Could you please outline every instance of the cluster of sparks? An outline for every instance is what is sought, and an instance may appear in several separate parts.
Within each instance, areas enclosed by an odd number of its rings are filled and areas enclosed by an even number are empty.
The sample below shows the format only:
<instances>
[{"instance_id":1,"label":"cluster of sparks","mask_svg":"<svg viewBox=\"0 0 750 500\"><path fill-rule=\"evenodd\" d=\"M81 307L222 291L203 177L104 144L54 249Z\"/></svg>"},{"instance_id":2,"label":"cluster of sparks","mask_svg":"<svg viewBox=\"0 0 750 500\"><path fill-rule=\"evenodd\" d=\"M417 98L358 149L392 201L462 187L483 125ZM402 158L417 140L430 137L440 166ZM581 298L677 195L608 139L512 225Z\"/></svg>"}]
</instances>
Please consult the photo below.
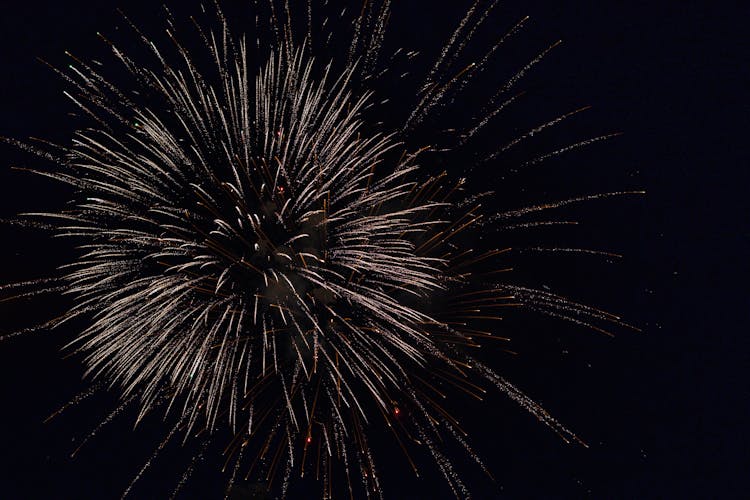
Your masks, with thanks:
<instances>
[{"instance_id":1,"label":"cluster of sparks","mask_svg":"<svg viewBox=\"0 0 750 500\"><path fill-rule=\"evenodd\" d=\"M229 425L236 438L226 447L226 465L233 482L244 475L274 485L283 498L294 475L316 474L325 499L332 495L334 469L341 468L350 495L359 487L368 496L384 496L367 430L385 423L416 473L420 470L411 450L420 447L432 456L456 497L471 496L440 443L452 438L484 469L457 418L444 408L445 385L481 398L488 386L499 390L570 442L578 438L502 376L467 352L485 339L500 337L486 327L503 308L519 306L599 329L598 323L621 323L617 317L548 292L499 281L503 265L484 265L508 253L503 247L479 251L466 245L466 235L492 224L535 225L523 217L569 204L622 193L588 196L501 213L482 213L482 195L466 196L462 179L450 181L446 173L420 178L420 150L408 151L403 143L410 130L483 71L498 47L521 27L523 21L498 40L483 59L452 73L457 57L497 2L483 8L476 1L453 33L419 90L419 98L404 120L374 132L366 119L378 96L360 88L368 79L383 78L380 60L391 2L367 2L357 16L345 68L319 62L313 56L312 1L306 4L307 33L296 35L288 2L280 8L270 0L272 40L256 40L257 46L271 45L264 63L250 56L246 38L233 35L217 5L219 30L198 30L214 66L207 72L177 38L172 18L168 32L178 53L177 64L136 30L158 63L150 67L134 60L105 37L116 58L138 83L139 93L124 91L93 66L75 58L63 76L75 90L66 93L95 125L76 132L71 145L53 149L15 143L56 161L61 168L36 172L74 186L79 197L71 210L19 219L81 243L82 255L58 278L8 286L14 297L62 291L76 298L73 310L37 328L52 328L73 317L90 317L89 325L69 346L84 355L91 377L122 388L122 402L89 437L130 407L140 408L140 418L158 408L177 416L174 425L128 488L126 494L166 444L181 434L209 435L220 425ZM508 91L546 51L512 77L458 142L465 144L513 101ZM564 120L570 113L533 129L488 157L488 161L533 134ZM535 162L605 137L586 140L530 160ZM176 494L205 451L200 451L176 489ZM70 403L92 395L92 388Z\"/></svg>"}]
</instances>

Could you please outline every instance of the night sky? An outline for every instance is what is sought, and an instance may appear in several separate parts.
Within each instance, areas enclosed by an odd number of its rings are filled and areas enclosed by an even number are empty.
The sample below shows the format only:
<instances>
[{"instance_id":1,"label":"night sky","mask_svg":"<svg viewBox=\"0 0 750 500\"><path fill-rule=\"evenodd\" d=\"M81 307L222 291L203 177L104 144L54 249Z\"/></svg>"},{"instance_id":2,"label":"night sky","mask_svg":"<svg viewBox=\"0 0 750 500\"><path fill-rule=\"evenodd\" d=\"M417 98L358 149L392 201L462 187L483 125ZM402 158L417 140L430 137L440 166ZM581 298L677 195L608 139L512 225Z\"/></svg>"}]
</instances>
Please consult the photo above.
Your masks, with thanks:
<instances>
[{"instance_id":1,"label":"night sky","mask_svg":"<svg viewBox=\"0 0 750 500\"><path fill-rule=\"evenodd\" d=\"M487 42L528 13L530 26L514 39L491 69L506 74L560 38L563 43L518 87L527 91L523 105L497 123L498 134L509 134L586 104L594 107L525 150L611 132L625 134L521 173L475 170L468 185L497 192L493 202L501 210L583 194L643 188L648 194L589 203L560 213L583 222L573 229L533 231L497 245L577 245L624 254L623 259L558 255L522 257L515 264L526 280L617 313L643 331L617 330L615 338L534 315L514 315L502 326L512 333L515 356L497 352L494 366L585 440L590 447L570 446L499 394L483 402L459 401L454 404L496 480L490 481L465 459L457 460L477 498L743 498L748 468L748 266L748 153L750 62L746 24L750 10L715 6L713 2L566 1L506 1L491 18ZM133 432L131 413L120 418L70 460L69 453L115 406L116 392L95 397L46 424L44 418L86 387L80 357L64 358L60 348L74 337L76 324L0 343L0 499L117 499L168 428L156 415ZM115 9L121 6L144 31L156 32L164 26L157 2L25 0L4 3L0 9L0 136L22 139L33 136L66 142L75 126L62 82L36 58L64 66L64 52L110 61L95 32L109 33L123 24ZM0 284L44 276L75 255L67 241L52 241L44 232L0 226ZM395 2L390 43L435 55L470 2L426 1ZM0 144L0 217L61 207L71 193L54 182L9 169L13 166L34 166L37 159L10 146ZM419 499L453 498L436 468L425 462L422 477L415 480L397 447L378 460L387 466L383 480L387 498ZM132 492L132 498L165 498L175 486L197 447L174 448L152 467ZM40 322L62 312L67 299L46 298L0 304L0 334ZM217 472L221 460L209 453L179 498L222 498L225 477ZM290 498L315 498L319 490L304 484L291 491ZM196 11L193 1L169 3L181 17ZM459 177L464 166L451 157L438 166Z\"/></svg>"}]
</instances>

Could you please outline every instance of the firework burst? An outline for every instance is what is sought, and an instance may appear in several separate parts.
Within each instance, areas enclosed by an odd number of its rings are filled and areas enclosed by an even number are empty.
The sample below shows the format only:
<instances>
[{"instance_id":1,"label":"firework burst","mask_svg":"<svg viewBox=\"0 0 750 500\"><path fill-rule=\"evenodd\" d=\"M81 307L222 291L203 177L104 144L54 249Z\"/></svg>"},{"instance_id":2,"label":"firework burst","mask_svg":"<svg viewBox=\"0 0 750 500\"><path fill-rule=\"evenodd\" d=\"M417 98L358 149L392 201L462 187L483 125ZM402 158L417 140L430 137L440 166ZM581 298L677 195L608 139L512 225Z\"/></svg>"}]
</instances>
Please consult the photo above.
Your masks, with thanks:
<instances>
[{"instance_id":1,"label":"firework burst","mask_svg":"<svg viewBox=\"0 0 750 500\"><path fill-rule=\"evenodd\" d=\"M114 83L99 68L74 57L67 72L58 72L72 88L66 94L92 122L66 146L15 144L55 161L56 169L34 171L75 187L77 199L66 211L23 216L13 222L45 228L76 242L83 253L58 278L7 286L14 297L61 291L75 298L72 310L36 329L50 329L73 317L87 318L88 325L68 347L84 356L91 378L121 387L122 403L101 425L107 424L127 407L139 408L139 418L158 408L174 416L174 426L136 477L134 483L171 439L227 425L236 436L225 451L232 482L240 475L262 479L284 497L291 478L314 468L325 498L331 496L333 468L343 469L348 491L383 496L368 429L388 426L417 473L411 448L428 450L457 498L470 495L441 443L452 438L483 468L454 416L444 407L445 385L476 396L493 386L571 442L579 439L469 350L497 334L488 326L503 308L522 307L598 329L605 323L621 324L618 317L550 293L499 279L505 248L476 248L473 234L490 224L529 227L529 216L573 203L621 193L588 196L501 213L483 213L481 200L492 193L466 194L463 179L422 173L421 158L439 146L412 148L411 134L435 112L460 95L470 81L484 71L503 41L521 28L522 20L473 64L455 71L457 58L497 2L469 10L416 90L416 104L388 123L372 120L384 99L371 89L391 76L388 65L397 58L416 56L401 50L384 58L384 40L391 2L367 2L355 16L346 54L331 62L315 55L331 43L311 1L296 20L287 3L270 2L258 11L255 40L232 34L219 6L215 30L197 26L200 54L179 40L171 14L167 34L175 47L168 52L135 29L154 62L147 65L102 36L132 84ZM464 147L514 99L510 89L547 51L543 52L498 89L483 113L453 139L453 147ZM542 124L486 156L485 162L578 111ZM580 142L531 159L531 164L605 137Z\"/></svg>"}]
</instances>

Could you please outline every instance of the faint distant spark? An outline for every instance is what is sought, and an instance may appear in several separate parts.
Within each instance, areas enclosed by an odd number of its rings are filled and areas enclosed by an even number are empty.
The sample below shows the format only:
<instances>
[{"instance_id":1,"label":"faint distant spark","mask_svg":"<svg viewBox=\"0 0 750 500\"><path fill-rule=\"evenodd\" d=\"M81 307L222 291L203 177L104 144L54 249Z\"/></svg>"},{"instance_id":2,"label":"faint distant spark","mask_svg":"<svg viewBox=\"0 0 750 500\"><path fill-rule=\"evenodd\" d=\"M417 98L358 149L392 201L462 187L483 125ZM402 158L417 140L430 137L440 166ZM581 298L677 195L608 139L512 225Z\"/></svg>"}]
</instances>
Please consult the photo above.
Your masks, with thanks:
<instances>
[{"instance_id":1,"label":"faint distant spark","mask_svg":"<svg viewBox=\"0 0 750 500\"><path fill-rule=\"evenodd\" d=\"M245 37L232 34L219 6L215 30L196 26L211 63L181 42L170 12L167 33L177 49L174 55L136 31L155 62L136 60L102 36L134 82L109 81L100 70L74 56L63 77L72 88L66 94L92 122L76 131L70 146L15 144L56 162L56 169L33 171L77 188L75 203L60 212L31 214L16 221L74 239L84 252L59 277L0 287L13 298L62 291L75 297L75 306L62 317L12 335L56 326L73 317L88 318L88 326L69 346L85 356L89 376L122 389L122 402L73 452L128 407L140 408L139 419L157 407L177 415L174 426L127 488L126 494L173 437L228 424L236 435L225 451L232 482L243 475L266 483L284 497L292 476L311 472L321 481L323 498L332 496L333 467L342 468L348 490L381 497L383 492L367 429L389 427L416 474L420 468L412 450L427 450L457 498L470 495L443 443L453 439L489 474L454 416L446 408L446 394L459 391L481 399L488 385L499 390L570 442L578 438L502 376L470 353L489 339L500 338L492 324L505 308L522 307L603 331L601 324L621 324L619 317L547 292L507 281L509 248L476 246L489 225L515 229L570 222L527 218L569 204L625 193L584 196L500 213L484 212L481 200L493 193L465 193L466 179L424 174L419 160L438 146L412 148L412 134L433 114L461 96L470 81L484 72L496 50L526 22L524 18L473 64L457 69L458 58L495 6L472 5L416 90L413 106L387 121L375 120L383 97L370 90L375 82L396 78L388 68L397 57L414 58L417 54L400 50L386 58L382 55L391 2L369 2L338 20L354 19L346 61L321 62L332 33L325 7L308 2L295 19L287 4L273 1L258 7L255 48ZM506 82L464 132L457 132L452 148L464 148L513 101L513 85L548 52L548 48ZM483 156L486 162L583 109L546 122ZM608 136L537 154L528 165ZM204 447L180 480L175 496L205 452ZM532 248L536 251L594 252L567 248ZM89 397L94 390L86 390L68 405Z\"/></svg>"}]
</instances>

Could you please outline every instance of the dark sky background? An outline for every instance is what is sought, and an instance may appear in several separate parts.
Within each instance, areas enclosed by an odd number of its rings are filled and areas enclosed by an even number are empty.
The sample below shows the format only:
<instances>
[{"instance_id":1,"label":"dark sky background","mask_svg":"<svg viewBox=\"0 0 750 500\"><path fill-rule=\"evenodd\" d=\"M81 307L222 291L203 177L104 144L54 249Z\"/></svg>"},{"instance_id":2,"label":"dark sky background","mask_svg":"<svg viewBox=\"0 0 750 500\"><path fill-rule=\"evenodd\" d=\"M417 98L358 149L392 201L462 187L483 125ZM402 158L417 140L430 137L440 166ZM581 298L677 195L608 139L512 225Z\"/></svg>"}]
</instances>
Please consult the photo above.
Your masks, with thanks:
<instances>
[{"instance_id":1,"label":"dark sky background","mask_svg":"<svg viewBox=\"0 0 750 500\"><path fill-rule=\"evenodd\" d=\"M508 66L494 65L492 71L505 72L559 38L565 42L519 87L530 92L525 104L498 125L500 131L523 130L523 119L548 118L586 104L594 109L551 134L560 141L619 130L625 135L512 177L480 170L470 181L477 187L497 186L496 208L511 208L543 200L622 189L646 189L647 196L592 203L568 213L585 222L571 234L537 232L516 238L555 243L558 236L580 245L623 253L619 261L552 255L519 260L518 266L529 279L622 315L644 332L619 331L613 339L582 329L534 317L510 318L517 356L496 355L504 373L582 437L591 447L566 446L551 432L498 395L481 404L459 403L477 448L496 477L495 483L474 473L471 464L458 460L478 498L581 498L728 498L745 496L748 465L748 252L748 152L750 63L746 25L750 10L710 2L560 1L508 1L490 21L498 33L525 14L532 15L530 26L507 50ZM134 432L128 415L91 442L74 460L67 457L87 431L104 418L115 401L114 395L101 396L44 425L45 417L84 388L80 358L63 359L60 349L75 332L58 330L0 343L0 498L117 499L166 429L156 417ZM73 127L61 81L36 60L37 56L64 65L63 49L91 58L103 52L95 34L121 24L114 8L121 6L148 32L162 27L157 7L113 0L25 1L4 2L0 9L0 135L17 138L36 136L64 141ZM64 244L32 231L0 227L0 283L42 276L71 255ZM0 149L0 217L61 206L68 193L52 182L8 169L12 165L34 165L35 158L4 145ZM468 2L397 2L390 43L439 48ZM387 498L451 498L438 471L425 465L422 479L412 478L397 451L379 460L397 471L385 478ZM133 498L163 498L174 488L194 449L189 446L156 463L133 492ZM65 304L59 300L34 300L0 305L0 334L50 317ZM223 481L210 457L183 490L181 498L221 498ZM295 489L291 498L314 498L318 489Z\"/></svg>"}]
</instances>

